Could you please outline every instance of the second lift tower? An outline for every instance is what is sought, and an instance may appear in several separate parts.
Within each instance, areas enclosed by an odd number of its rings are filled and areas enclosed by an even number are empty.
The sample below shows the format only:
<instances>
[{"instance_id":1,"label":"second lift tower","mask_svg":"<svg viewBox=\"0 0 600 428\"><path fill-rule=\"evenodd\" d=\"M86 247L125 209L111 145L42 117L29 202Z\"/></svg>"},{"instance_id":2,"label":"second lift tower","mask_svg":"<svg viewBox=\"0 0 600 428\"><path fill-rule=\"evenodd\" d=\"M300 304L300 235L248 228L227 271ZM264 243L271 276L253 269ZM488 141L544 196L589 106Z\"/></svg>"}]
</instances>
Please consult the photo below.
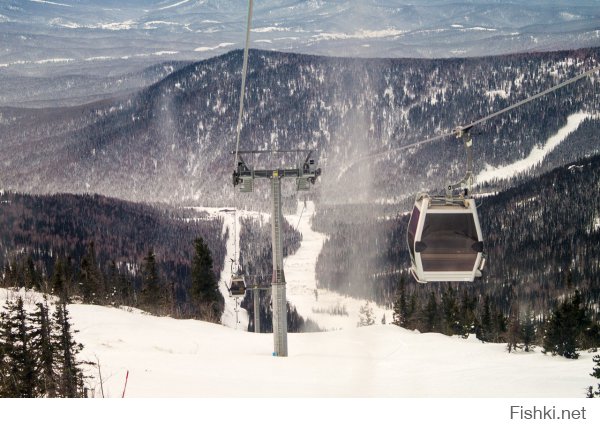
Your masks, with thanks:
<instances>
[{"instance_id":1,"label":"second lift tower","mask_svg":"<svg viewBox=\"0 0 600 428\"><path fill-rule=\"evenodd\" d=\"M237 152L237 167L233 174L233 186L239 186L241 192L252 192L254 188L254 180L258 178L270 179L271 185L272 215L271 219L272 233L272 256L273 264L272 283L274 350L273 355L283 357L288 355L287 338L287 310L286 285L283 267L283 225L281 187L281 179L292 178L296 179L296 187L298 191L308 190L311 184L315 183L316 178L321 175L321 169L317 168L310 150L288 150L284 151L243 151ZM288 153L307 154L302 163L289 168L265 169L256 169L246 164L241 155L250 154L261 154Z\"/></svg>"}]
</instances>

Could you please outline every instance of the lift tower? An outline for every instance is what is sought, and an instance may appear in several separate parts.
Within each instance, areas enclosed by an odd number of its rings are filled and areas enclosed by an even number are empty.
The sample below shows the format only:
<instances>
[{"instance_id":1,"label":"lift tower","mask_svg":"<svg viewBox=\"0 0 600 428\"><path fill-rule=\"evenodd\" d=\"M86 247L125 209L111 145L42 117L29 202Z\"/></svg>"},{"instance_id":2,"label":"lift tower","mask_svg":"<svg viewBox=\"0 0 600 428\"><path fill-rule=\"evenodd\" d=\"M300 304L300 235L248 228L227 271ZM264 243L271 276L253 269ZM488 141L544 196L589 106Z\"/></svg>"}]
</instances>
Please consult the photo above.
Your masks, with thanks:
<instances>
[{"instance_id":1,"label":"lift tower","mask_svg":"<svg viewBox=\"0 0 600 428\"><path fill-rule=\"evenodd\" d=\"M279 151L239 151L235 153L237 157L237 166L233 174L233 186L239 186L240 192L252 192L254 188L254 180L260 178L271 179L271 187L272 213L271 219L272 231L272 286L274 350L273 355L283 357L288 356L287 341L287 334L286 285L283 267L283 237L282 233L283 223L281 193L281 180L287 178L295 178L297 191L307 191L321 173L321 169L317 168L310 150L283 150ZM242 155L250 154L277 154L286 153L307 154L303 162L293 168L255 169L244 162Z\"/></svg>"}]
</instances>

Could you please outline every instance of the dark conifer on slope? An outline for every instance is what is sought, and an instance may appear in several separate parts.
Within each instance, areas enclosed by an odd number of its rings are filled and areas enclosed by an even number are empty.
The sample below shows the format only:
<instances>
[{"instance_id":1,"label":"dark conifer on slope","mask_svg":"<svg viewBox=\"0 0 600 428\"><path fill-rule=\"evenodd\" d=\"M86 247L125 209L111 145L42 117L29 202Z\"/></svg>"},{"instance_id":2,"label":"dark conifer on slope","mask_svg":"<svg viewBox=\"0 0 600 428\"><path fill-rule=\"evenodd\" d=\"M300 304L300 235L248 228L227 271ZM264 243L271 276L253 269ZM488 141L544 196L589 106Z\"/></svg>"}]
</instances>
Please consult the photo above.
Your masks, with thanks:
<instances>
[{"instance_id":1,"label":"dark conifer on slope","mask_svg":"<svg viewBox=\"0 0 600 428\"><path fill-rule=\"evenodd\" d=\"M79 284L80 282L81 293L84 303L91 303L100 304L104 299L105 295L102 275L97 263L95 245L92 240L88 245L88 249L81 262L80 275Z\"/></svg>"},{"instance_id":2,"label":"dark conifer on slope","mask_svg":"<svg viewBox=\"0 0 600 428\"><path fill-rule=\"evenodd\" d=\"M544 340L544 353L548 352L570 358L576 359L579 355L578 350L581 349L584 339L585 330L590 326L591 322L582 303L581 294L577 290L574 295L562 303L556 308L547 324Z\"/></svg>"},{"instance_id":3,"label":"dark conifer on slope","mask_svg":"<svg viewBox=\"0 0 600 428\"><path fill-rule=\"evenodd\" d=\"M178 290L176 306L185 307L190 280L190 269L194 251L190 237L202 236L211 251L216 272L221 272L226 254L225 242L227 237L223 233L223 220L195 210L127 202L96 195L27 195L4 192L0 207L0 246L5 250L0 253L0 261L4 271L0 281L3 287L31 287L45 293L60 294L60 288L65 289L67 300L81 298L87 303L109 304L135 306L134 296L139 293L141 285L141 267L150 247L160 256L156 264L166 284L175 284ZM58 262L64 274L54 276ZM51 291L54 279L57 291ZM191 316L185 311L181 316Z\"/></svg>"},{"instance_id":4,"label":"dark conifer on slope","mask_svg":"<svg viewBox=\"0 0 600 428\"><path fill-rule=\"evenodd\" d=\"M58 305L54 314L54 322L52 339L53 347L55 351L55 364L59 373L57 389L59 396L63 397L76 398L85 396L84 382L83 373L76 358L78 353L83 349L83 346L75 341L72 336L73 332L66 304L63 303Z\"/></svg>"},{"instance_id":5,"label":"dark conifer on slope","mask_svg":"<svg viewBox=\"0 0 600 428\"><path fill-rule=\"evenodd\" d=\"M397 325L401 327L406 327L407 325L409 314L408 309L408 305L406 293L406 281L403 275L400 279L396 296L393 307L393 324Z\"/></svg>"},{"instance_id":6,"label":"dark conifer on slope","mask_svg":"<svg viewBox=\"0 0 600 428\"><path fill-rule=\"evenodd\" d=\"M144 309L156 312L164 306L165 298L165 292L164 285L159 272L156 261L156 256L152 248L150 249L144 259L142 267L142 286L139 304Z\"/></svg>"},{"instance_id":7,"label":"dark conifer on slope","mask_svg":"<svg viewBox=\"0 0 600 428\"><path fill-rule=\"evenodd\" d=\"M30 315L30 319L33 326L31 340L31 345L33 352L36 357L36 364L37 368L36 372L38 383L38 390L41 394L51 398L57 396L57 369L55 366L55 354L52 342L52 322L47 302L36 304L36 310Z\"/></svg>"},{"instance_id":8,"label":"dark conifer on slope","mask_svg":"<svg viewBox=\"0 0 600 428\"><path fill-rule=\"evenodd\" d=\"M56 295L62 300L66 301L68 298L69 292L68 292L65 278L63 260L59 257L56 262L54 266L54 272L52 276L51 282L51 286L52 294Z\"/></svg>"},{"instance_id":9,"label":"dark conifer on slope","mask_svg":"<svg viewBox=\"0 0 600 428\"><path fill-rule=\"evenodd\" d=\"M16 333L13 345L13 369L21 386L19 389L19 396L24 397L29 397L34 396L36 388L36 369L31 340L32 328L28 321L28 316L24 306L23 300L19 297L16 302L9 311L12 312L12 323L13 333Z\"/></svg>"},{"instance_id":10,"label":"dark conifer on slope","mask_svg":"<svg viewBox=\"0 0 600 428\"><path fill-rule=\"evenodd\" d=\"M521 336L522 341L524 349L528 353L534 345L536 337L536 329L531 310L526 311L525 319L522 325Z\"/></svg>"},{"instance_id":11,"label":"dark conifer on slope","mask_svg":"<svg viewBox=\"0 0 600 428\"><path fill-rule=\"evenodd\" d=\"M191 272L192 283L190 293L192 302L200 318L209 321L218 322L224 310L224 298L218 288L218 283L214 272L212 256L210 250L201 236L194 241L195 254L193 258Z\"/></svg>"},{"instance_id":12,"label":"dark conifer on slope","mask_svg":"<svg viewBox=\"0 0 600 428\"><path fill-rule=\"evenodd\" d=\"M424 331L427 332L435 331L439 331L440 327L440 315L437 300L434 293L431 292L428 300L424 310Z\"/></svg>"},{"instance_id":13,"label":"dark conifer on slope","mask_svg":"<svg viewBox=\"0 0 600 428\"><path fill-rule=\"evenodd\" d=\"M32 313L28 313L20 297L14 302L8 301L0 316L0 397L26 398L33 397L82 397L86 395L83 383L84 379L81 363L76 358L82 347L73 338L73 333L65 303L60 304L51 318L47 303L40 303Z\"/></svg>"},{"instance_id":14,"label":"dark conifer on slope","mask_svg":"<svg viewBox=\"0 0 600 428\"><path fill-rule=\"evenodd\" d=\"M25 398L36 396L36 370L34 358L31 346L31 327L28 322L22 299L20 297L14 302L10 301L6 302L6 312L2 317L2 325L0 331L4 352L2 367L2 386L3 390L0 396Z\"/></svg>"}]
</instances>

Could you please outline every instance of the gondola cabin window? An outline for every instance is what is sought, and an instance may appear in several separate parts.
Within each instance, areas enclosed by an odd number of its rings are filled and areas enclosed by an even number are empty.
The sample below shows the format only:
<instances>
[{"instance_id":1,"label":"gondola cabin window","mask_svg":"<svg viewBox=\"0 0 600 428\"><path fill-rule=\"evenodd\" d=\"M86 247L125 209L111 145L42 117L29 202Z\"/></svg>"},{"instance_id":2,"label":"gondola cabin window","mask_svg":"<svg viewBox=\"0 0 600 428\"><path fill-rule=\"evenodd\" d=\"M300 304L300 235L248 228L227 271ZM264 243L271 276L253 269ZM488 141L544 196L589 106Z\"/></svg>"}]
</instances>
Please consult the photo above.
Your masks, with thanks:
<instances>
[{"instance_id":1,"label":"gondola cabin window","mask_svg":"<svg viewBox=\"0 0 600 428\"><path fill-rule=\"evenodd\" d=\"M473 269L479 252L472 246L478 242L477 233L473 216L469 212L464 214L430 214L426 217L421 238L421 257L424 271L469 271Z\"/></svg>"}]
</instances>

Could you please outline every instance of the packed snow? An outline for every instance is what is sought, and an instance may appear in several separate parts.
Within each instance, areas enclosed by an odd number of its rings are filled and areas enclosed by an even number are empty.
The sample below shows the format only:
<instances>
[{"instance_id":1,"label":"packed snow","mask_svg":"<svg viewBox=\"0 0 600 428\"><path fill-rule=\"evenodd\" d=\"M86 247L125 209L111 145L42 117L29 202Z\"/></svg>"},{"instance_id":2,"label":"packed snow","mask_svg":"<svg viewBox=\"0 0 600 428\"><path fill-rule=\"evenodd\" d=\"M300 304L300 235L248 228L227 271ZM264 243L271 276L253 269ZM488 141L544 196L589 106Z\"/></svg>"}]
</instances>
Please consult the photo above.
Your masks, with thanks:
<instances>
[{"instance_id":1,"label":"packed snow","mask_svg":"<svg viewBox=\"0 0 600 428\"><path fill-rule=\"evenodd\" d=\"M242 211L237 211L233 208L223 208L197 207L197 211L204 211L213 216L217 216L223 219L223 235L228 234L226 245L226 254L223 269L219 276L219 289L221 293L225 298L225 305L224 312L221 319L221 323L226 326L237 329L247 330L248 322L248 315L246 311L239 306L241 299L236 299L229 297L229 288L231 276L239 268L233 261L238 259L240 242L239 244L241 226L240 221L242 217L254 216L259 214Z\"/></svg>"},{"instance_id":2,"label":"packed snow","mask_svg":"<svg viewBox=\"0 0 600 428\"><path fill-rule=\"evenodd\" d=\"M85 347L79 357L100 364L87 370L94 378L88 382L97 397L120 397L124 392L126 376L129 372L125 397L434 397L554 397L584 398L586 387L594 383L590 376L593 354L585 352L576 360L542 354L538 348L533 352L507 353L503 344L484 344L473 338L465 339L433 333L422 334L391 325L378 325L321 333L288 334L289 357L284 358L272 357L273 334L256 334L195 320L178 320L166 317L155 317L134 309L72 304L68 308L77 332L75 338ZM27 304L31 305L42 298L39 294L21 291ZM3 301L15 292L0 289L0 297Z\"/></svg>"}]
</instances>

